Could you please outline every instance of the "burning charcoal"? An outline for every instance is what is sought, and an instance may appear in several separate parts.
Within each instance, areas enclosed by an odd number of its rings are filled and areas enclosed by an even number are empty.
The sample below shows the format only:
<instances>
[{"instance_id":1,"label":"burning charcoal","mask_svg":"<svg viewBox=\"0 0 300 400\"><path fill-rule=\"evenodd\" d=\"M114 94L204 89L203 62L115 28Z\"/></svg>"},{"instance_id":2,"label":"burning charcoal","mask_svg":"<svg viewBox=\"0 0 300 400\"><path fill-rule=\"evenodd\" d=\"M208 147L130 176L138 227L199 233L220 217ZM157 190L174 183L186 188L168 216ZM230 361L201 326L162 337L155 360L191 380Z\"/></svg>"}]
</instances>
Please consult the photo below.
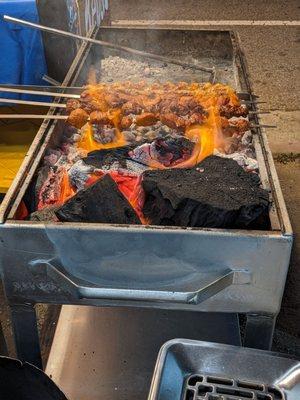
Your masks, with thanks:
<instances>
[{"instance_id":1,"label":"burning charcoal","mask_svg":"<svg viewBox=\"0 0 300 400\"><path fill-rule=\"evenodd\" d=\"M47 207L41 210L31 213L27 219L31 221L44 221L44 222L48 221L57 222L58 220L57 216L55 215L55 211L59 210L58 209L58 207L54 207Z\"/></svg>"},{"instance_id":2,"label":"burning charcoal","mask_svg":"<svg viewBox=\"0 0 300 400\"><path fill-rule=\"evenodd\" d=\"M61 207L55 213L59 220L65 222L88 222L101 223L124 224L140 224L140 220L133 209L130 204L119 190L117 185L113 179L108 174L92 185L80 191L74 196L71 198Z\"/></svg>"},{"instance_id":3,"label":"burning charcoal","mask_svg":"<svg viewBox=\"0 0 300 400\"><path fill-rule=\"evenodd\" d=\"M96 142L103 144L112 143L115 139L116 133L116 129L111 127L112 126L104 125L92 125L93 133L93 137Z\"/></svg>"},{"instance_id":4,"label":"burning charcoal","mask_svg":"<svg viewBox=\"0 0 300 400\"><path fill-rule=\"evenodd\" d=\"M54 166L58 161L62 155L62 153L60 150L52 149L50 150L49 150L44 158L44 163L45 165Z\"/></svg>"},{"instance_id":5,"label":"burning charcoal","mask_svg":"<svg viewBox=\"0 0 300 400\"><path fill-rule=\"evenodd\" d=\"M136 137L134 133L130 131L122 131L122 135L123 134L126 141L130 143L134 143L136 141Z\"/></svg>"},{"instance_id":6,"label":"burning charcoal","mask_svg":"<svg viewBox=\"0 0 300 400\"><path fill-rule=\"evenodd\" d=\"M141 164L130 159L128 152L135 147L131 146L123 146L123 147L108 149L97 150L89 153L87 157L82 160L87 165L93 166L98 169L106 170L110 170L119 171L117 170L127 171L135 175L139 175L143 172L149 168Z\"/></svg>"},{"instance_id":7,"label":"burning charcoal","mask_svg":"<svg viewBox=\"0 0 300 400\"><path fill-rule=\"evenodd\" d=\"M191 141L181 136L174 137L166 136L168 137L155 139L152 143L145 143L129 152L130 157L134 160L143 164L150 166L157 162L165 166L170 166L177 162L183 161L191 156L194 145Z\"/></svg>"},{"instance_id":8,"label":"burning charcoal","mask_svg":"<svg viewBox=\"0 0 300 400\"><path fill-rule=\"evenodd\" d=\"M213 156L209 156L193 169L171 169L146 171L143 175L142 186L145 192L145 200L143 211L145 217L150 219L152 224L159 225L166 225L200 227L255 229L264 229L268 227L269 221L268 213L269 207L269 200L267 191L259 187L258 175L245 172L234 160Z\"/></svg>"},{"instance_id":9,"label":"burning charcoal","mask_svg":"<svg viewBox=\"0 0 300 400\"><path fill-rule=\"evenodd\" d=\"M225 154L215 150L214 155L221 157L228 158L234 160L242 167L247 170L252 171L257 171L258 169L258 164L257 160L251 157L247 156L248 155L240 152L235 152L231 154Z\"/></svg>"},{"instance_id":10,"label":"burning charcoal","mask_svg":"<svg viewBox=\"0 0 300 400\"><path fill-rule=\"evenodd\" d=\"M95 169L93 166L85 164L82 160L78 160L69 170L68 172L70 181L73 186L79 190L83 189L89 177L89 174L93 173Z\"/></svg>"},{"instance_id":11,"label":"burning charcoal","mask_svg":"<svg viewBox=\"0 0 300 400\"><path fill-rule=\"evenodd\" d=\"M133 146L123 146L118 148L106 149L96 150L89 153L87 157L83 158L83 160L86 164L91 165L101 170L104 166L109 166L113 164L113 163L117 161L125 166L125 160L130 158L128 154L129 151L132 150Z\"/></svg>"}]
</instances>

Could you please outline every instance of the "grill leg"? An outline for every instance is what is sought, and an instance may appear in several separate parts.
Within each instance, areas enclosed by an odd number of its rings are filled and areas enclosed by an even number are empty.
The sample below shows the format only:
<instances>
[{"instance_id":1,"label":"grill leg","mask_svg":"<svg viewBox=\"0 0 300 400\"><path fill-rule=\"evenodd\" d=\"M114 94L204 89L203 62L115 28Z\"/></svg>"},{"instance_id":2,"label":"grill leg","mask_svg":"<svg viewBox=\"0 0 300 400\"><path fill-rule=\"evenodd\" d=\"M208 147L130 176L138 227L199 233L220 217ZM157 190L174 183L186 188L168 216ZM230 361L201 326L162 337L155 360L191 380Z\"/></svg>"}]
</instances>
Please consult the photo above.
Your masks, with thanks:
<instances>
[{"instance_id":1,"label":"grill leg","mask_svg":"<svg viewBox=\"0 0 300 400\"><path fill-rule=\"evenodd\" d=\"M37 326L37 322L35 310L33 305L10 305L11 309L12 326L13 330L15 344L16 348L17 356L21 361L27 361L38 367L42 369L42 364L38 332Z\"/></svg>"},{"instance_id":2,"label":"grill leg","mask_svg":"<svg viewBox=\"0 0 300 400\"><path fill-rule=\"evenodd\" d=\"M7 356L8 354L7 346L6 343L3 331L1 324L1 321L0 324L0 355Z\"/></svg>"},{"instance_id":3,"label":"grill leg","mask_svg":"<svg viewBox=\"0 0 300 400\"><path fill-rule=\"evenodd\" d=\"M261 349L266 350L270 350L272 345L273 336L276 319L276 316L272 315L264 315L248 314L247 317L245 332L244 341L244 346L247 347Z\"/></svg>"}]
</instances>

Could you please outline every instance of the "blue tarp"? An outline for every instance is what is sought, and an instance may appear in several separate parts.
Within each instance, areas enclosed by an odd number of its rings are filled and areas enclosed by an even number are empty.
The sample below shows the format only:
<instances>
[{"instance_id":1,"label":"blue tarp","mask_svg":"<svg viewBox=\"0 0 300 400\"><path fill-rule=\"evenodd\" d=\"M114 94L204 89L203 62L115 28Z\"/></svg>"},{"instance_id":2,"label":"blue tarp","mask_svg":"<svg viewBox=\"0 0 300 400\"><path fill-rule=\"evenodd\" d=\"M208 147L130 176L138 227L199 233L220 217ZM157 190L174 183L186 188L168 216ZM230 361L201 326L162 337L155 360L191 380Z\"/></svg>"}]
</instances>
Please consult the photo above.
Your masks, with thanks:
<instances>
[{"instance_id":1,"label":"blue tarp","mask_svg":"<svg viewBox=\"0 0 300 400\"><path fill-rule=\"evenodd\" d=\"M46 65L41 35L38 30L29 28L19 25L4 21L2 16L6 14L10 16L34 22L38 22L38 15L35 0L0 0L0 84L46 85L45 81L42 80L42 76L46 73ZM5 98L42 100L46 97L13 94L0 92L0 96Z\"/></svg>"}]
</instances>

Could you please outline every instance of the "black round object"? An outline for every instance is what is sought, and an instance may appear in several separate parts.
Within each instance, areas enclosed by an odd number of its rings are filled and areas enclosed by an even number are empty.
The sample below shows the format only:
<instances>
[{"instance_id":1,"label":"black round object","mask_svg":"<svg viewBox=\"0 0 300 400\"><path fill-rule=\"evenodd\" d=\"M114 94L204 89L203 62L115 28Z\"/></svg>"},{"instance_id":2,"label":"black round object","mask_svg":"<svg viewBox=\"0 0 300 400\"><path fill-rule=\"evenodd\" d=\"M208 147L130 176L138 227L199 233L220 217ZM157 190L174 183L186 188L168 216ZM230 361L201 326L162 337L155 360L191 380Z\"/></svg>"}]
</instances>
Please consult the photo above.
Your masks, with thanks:
<instances>
[{"instance_id":1,"label":"black round object","mask_svg":"<svg viewBox=\"0 0 300 400\"><path fill-rule=\"evenodd\" d=\"M32 365L26 362L23 363L19 360L6 357L0 357L0 399L7 400L67 400L66 396L61 391L56 385L43 371Z\"/></svg>"}]
</instances>

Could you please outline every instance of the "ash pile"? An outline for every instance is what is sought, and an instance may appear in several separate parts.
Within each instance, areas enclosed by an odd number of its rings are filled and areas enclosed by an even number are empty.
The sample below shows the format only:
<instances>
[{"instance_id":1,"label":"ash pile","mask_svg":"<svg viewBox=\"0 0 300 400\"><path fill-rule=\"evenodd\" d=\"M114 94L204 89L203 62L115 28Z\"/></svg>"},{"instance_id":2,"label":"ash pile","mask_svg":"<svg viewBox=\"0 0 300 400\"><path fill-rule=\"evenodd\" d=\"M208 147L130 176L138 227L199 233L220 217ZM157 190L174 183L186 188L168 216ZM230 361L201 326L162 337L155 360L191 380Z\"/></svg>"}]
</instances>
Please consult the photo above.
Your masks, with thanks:
<instances>
[{"instance_id":1,"label":"ash pile","mask_svg":"<svg viewBox=\"0 0 300 400\"><path fill-rule=\"evenodd\" d=\"M120 224L144 224L168 226L242 229L269 229L269 193L261 187L249 123L246 118L247 110L237 102L230 104L231 91L221 85L200 87L186 84L161 86L155 85L149 89L143 82L136 85L127 83L123 85L95 87L83 93L80 100L69 101L67 108L71 125L66 125L59 147L47 151L31 191L30 201L26 204L29 214L27 218L34 221L51 221ZM217 99L213 112L204 105L207 93ZM201 94L202 104L190 93L195 87ZM100 109L103 98L110 108L107 112ZM207 136L203 142L197 139L201 136ZM214 139L212 143L207 144L207 138Z\"/></svg>"}]
</instances>

